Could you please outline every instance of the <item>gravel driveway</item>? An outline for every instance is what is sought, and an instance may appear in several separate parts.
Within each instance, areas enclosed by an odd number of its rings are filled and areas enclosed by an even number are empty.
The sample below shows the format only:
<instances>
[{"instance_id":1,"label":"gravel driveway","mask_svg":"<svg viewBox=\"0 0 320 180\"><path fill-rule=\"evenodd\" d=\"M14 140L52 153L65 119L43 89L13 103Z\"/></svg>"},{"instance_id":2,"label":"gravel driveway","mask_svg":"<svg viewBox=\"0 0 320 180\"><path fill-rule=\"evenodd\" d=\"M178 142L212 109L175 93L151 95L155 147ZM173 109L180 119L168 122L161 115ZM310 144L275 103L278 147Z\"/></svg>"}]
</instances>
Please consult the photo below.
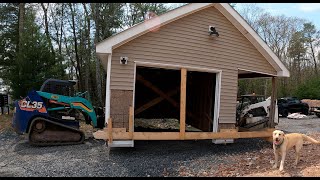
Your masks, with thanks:
<instances>
[{"instance_id":1,"label":"gravel driveway","mask_svg":"<svg viewBox=\"0 0 320 180\"><path fill-rule=\"evenodd\" d=\"M108 159L105 145L103 141L90 138L86 140L84 144L68 146L38 147L30 146L27 142L25 137L16 135L14 132L8 131L0 134L0 176L21 176L25 177L38 176L66 176L70 177L81 176L104 176L108 177L113 176L121 177L164 176L224 176L221 166L231 167L239 163L236 157L241 157L245 154L251 153L262 152L272 149L270 143L257 138L253 139L236 139L234 144L220 145L212 144L210 140L192 141L135 141L135 148L111 148L110 159ZM280 122L277 128L288 131L293 131L305 133L320 131L320 119L312 117L306 120L293 120L284 118L280 118ZM233 172L232 176L242 176L243 172L224 168L224 171Z\"/></svg>"}]
</instances>

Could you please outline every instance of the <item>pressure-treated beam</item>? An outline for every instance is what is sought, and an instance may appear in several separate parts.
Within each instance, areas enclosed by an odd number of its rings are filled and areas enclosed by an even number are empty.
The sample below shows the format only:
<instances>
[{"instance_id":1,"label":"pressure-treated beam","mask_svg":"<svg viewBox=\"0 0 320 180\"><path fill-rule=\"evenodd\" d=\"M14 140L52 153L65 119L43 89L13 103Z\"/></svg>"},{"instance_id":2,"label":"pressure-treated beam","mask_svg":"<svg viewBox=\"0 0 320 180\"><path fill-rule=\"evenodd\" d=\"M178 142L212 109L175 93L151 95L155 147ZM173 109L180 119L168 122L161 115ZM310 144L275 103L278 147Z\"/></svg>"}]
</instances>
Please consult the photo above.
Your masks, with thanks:
<instances>
[{"instance_id":1,"label":"pressure-treated beam","mask_svg":"<svg viewBox=\"0 0 320 180\"><path fill-rule=\"evenodd\" d=\"M187 74L187 70L184 68L182 68L181 71L181 82L180 99L180 139L184 139L185 137L185 130L186 112L186 90Z\"/></svg>"},{"instance_id":2,"label":"pressure-treated beam","mask_svg":"<svg viewBox=\"0 0 320 180\"><path fill-rule=\"evenodd\" d=\"M129 108L129 131L131 139L133 136L134 127L133 120L134 116L133 118L133 108L131 105Z\"/></svg>"},{"instance_id":3,"label":"pressure-treated beam","mask_svg":"<svg viewBox=\"0 0 320 180\"><path fill-rule=\"evenodd\" d=\"M112 144L113 139L112 124L112 118L110 118L109 117L107 126L108 132L108 136L109 136L108 140L108 144Z\"/></svg>"},{"instance_id":4,"label":"pressure-treated beam","mask_svg":"<svg viewBox=\"0 0 320 180\"><path fill-rule=\"evenodd\" d=\"M180 134L180 132L133 132L133 136L131 137L129 132L125 132L115 131L112 132L112 137L114 140L193 140L216 139L228 139L251 138L268 138L272 137L272 132L276 129L272 128L268 128L260 131L244 132L236 132L232 131L228 132L229 131L223 132L185 132L184 138L182 139L181 139ZM94 133L93 134L94 138L107 140L109 138L109 134L107 128L103 129L105 130L100 130Z\"/></svg>"}]
</instances>

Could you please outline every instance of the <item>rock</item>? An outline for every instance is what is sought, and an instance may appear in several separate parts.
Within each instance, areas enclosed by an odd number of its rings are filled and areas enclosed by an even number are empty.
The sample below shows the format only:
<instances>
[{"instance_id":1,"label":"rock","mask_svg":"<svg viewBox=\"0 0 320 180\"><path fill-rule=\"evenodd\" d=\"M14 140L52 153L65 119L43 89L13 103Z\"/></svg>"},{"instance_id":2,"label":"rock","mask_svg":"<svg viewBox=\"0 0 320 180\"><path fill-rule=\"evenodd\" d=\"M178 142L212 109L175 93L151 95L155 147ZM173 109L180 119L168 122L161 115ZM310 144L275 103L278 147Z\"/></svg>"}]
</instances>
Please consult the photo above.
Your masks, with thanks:
<instances>
[{"instance_id":1,"label":"rock","mask_svg":"<svg viewBox=\"0 0 320 180\"><path fill-rule=\"evenodd\" d=\"M7 165L8 164L6 164L2 162L0 162L0 167L3 167Z\"/></svg>"},{"instance_id":2,"label":"rock","mask_svg":"<svg viewBox=\"0 0 320 180\"><path fill-rule=\"evenodd\" d=\"M256 169L259 169L260 167L261 166L257 166Z\"/></svg>"},{"instance_id":3,"label":"rock","mask_svg":"<svg viewBox=\"0 0 320 180\"><path fill-rule=\"evenodd\" d=\"M246 166L250 166L254 163L252 162L248 162L250 163L246 164Z\"/></svg>"},{"instance_id":4,"label":"rock","mask_svg":"<svg viewBox=\"0 0 320 180\"><path fill-rule=\"evenodd\" d=\"M274 164L275 163L274 160L270 160L270 164Z\"/></svg>"}]
</instances>

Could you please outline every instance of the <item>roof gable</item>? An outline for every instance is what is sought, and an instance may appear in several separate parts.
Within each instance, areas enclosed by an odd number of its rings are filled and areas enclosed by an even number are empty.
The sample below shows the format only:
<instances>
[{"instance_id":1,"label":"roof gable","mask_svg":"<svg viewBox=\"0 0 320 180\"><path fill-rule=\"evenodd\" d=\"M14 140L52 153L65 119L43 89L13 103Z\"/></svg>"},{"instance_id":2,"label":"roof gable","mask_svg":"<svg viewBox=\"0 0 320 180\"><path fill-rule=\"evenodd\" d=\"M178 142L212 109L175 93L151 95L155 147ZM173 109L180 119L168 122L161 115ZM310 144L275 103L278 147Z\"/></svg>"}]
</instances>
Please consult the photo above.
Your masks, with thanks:
<instances>
[{"instance_id":1,"label":"roof gable","mask_svg":"<svg viewBox=\"0 0 320 180\"><path fill-rule=\"evenodd\" d=\"M203 9L213 6L217 9L239 30L253 45L266 59L274 68L277 72L277 76L284 77L289 77L290 75L288 70L274 53L260 37L247 23L228 3L192 3L170 11L164 14L160 15L157 19L153 18L147 22L143 22L131 27L100 42L96 46L96 53L99 55L112 53L112 50L142 35L150 31L148 30L158 26L159 22L157 23L156 21L160 21L160 27L169 23L193 13L197 12ZM147 26L146 23L150 23Z\"/></svg>"}]
</instances>

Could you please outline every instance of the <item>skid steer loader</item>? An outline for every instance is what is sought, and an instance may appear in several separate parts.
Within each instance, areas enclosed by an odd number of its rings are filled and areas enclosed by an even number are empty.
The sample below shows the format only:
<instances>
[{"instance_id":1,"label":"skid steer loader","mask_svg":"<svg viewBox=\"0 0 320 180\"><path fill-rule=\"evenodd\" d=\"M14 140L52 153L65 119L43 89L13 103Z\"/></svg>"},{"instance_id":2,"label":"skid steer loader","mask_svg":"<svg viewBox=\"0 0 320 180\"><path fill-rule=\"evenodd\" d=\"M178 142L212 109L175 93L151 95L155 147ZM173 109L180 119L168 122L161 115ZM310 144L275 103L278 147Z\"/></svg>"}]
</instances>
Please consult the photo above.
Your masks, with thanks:
<instances>
[{"instance_id":1,"label":"skid steer loader","mask_svg":"<svg viewBox=\"0 0 320 180\"><path fill-rule=\"evenodd\" d=\"M253 93L254 94L242 95L240 100L238 104L237 105L237 116L236 114L237 121L236 121L240 131L258 130L267 127L267 123L269 120L270 114L271 96L266 99L261 95L257 95ZM276 104L275 111L275 115L274 122L277 123L279 119L277 103Z\"/></svg>"},{"instance_id":2,"label":"skid steer loader","mask_svg":"<svg viewBox=\"0 0 320 180\"><path fill-rule=\"evenodd\" d=\"M80 129L80 120L84 120L86 124L90 124L95 128L104 128L104 113L102 108L94 108L88 100L84 98L85 93L80 93L74 94L74 90L73 86L77 83L73 81L49 79L44 82L39 91L31 90L25 98L15 101L14 114L13 113L12 126L18 134L28 133L29 143L33 145L43 146L54 145L66 145L83 143L85 137L84 133Z\"/></svg>"}]
</instances>

